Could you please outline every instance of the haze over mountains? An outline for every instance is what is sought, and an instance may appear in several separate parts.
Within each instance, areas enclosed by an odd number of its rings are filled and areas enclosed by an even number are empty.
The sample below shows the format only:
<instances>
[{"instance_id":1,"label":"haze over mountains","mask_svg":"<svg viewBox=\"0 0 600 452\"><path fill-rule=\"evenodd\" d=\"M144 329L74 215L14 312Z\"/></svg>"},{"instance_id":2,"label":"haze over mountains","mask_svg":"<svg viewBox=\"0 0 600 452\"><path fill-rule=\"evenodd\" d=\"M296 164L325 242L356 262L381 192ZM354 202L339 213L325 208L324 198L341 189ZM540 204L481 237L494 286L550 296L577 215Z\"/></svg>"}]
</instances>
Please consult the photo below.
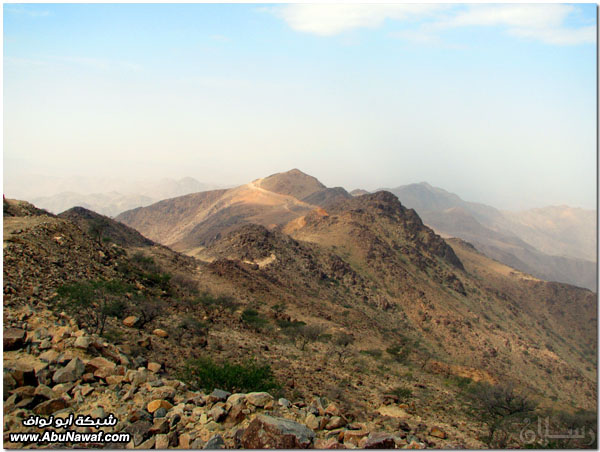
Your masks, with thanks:
<instances>
[{"instance_id":1,"label":"haze over mountains","mask_svg":"<svg viewBox=\"0 0 600 452\"><path fill-rule=\"evenodd\" d=\"M442 235L462 238L476 246L483 253L505 264L546 280L564 282L596 290L596 215L594 211L564 206L554 206L517 212L499 210L483 204L464 201L456 195L425 183L402 186L388 190L397 195L403 204L416 210L426 223Z\"/></svg>"},{"instance_id":2,"label":"haze over mountains","mask_svg":"<svg viewBox=\"0 0 600 452\"><path fill-rule=\"evenodd\" d=\"M8 197L23 199L51 212L57 214L73 207L84 207L104 215L115 216L124 211L137 207L149 205L160 200L211 189L217 186L204 183L190 177L178 179L166 178L155 180L144 180L121 178L50 177L37 174L13 174L7 173L4 179L4 194Z\"/></svg>"},{"instance_id":3,"label":"haze over mountains","mask_svg":"<svg viewBox=\"0 0 600 452\"><path fill-rule=\"evenodd\" d=\"M424 221L442 235L461 238L472 243L483 253L505 264L543 279L568 283L595 290L596 284L595 255L595 212L567 207L550 207L519 212L501 211L490 206L464 201L456 195L425 183L402 186L388 190L396 195L405 206L415 209ZM231 189L202 192L159 202L146 207L123 212L116 219L137 229L149 238L179 251L193 255L209 243L242 223L256 223L271 228L280 227L318 207L325 208L334 201L352 198L351 194L341 187L327 188L315 178L295 169L284 173L280 173ZM368 193L363 190L354 190L353 195Z\"/></svg>"}]
</instances>

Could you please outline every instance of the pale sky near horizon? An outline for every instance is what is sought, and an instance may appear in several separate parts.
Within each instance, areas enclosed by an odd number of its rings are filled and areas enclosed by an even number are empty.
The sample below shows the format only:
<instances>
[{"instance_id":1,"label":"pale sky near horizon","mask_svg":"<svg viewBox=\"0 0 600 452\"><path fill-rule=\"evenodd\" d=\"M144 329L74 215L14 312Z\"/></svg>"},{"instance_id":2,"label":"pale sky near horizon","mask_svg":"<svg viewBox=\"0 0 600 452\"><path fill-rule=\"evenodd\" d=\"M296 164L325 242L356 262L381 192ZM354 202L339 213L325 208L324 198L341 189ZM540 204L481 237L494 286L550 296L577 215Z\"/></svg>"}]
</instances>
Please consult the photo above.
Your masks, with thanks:
<instances>
[{"instance_id":1,"label":"pale sky near horizon","mask_svg":"<svg viewBox=\"0 0 600 452\"><path fill-rule=\"evenodd\" d=\"M34 173L50 176L116 177L138 179L191 176L202 182L224 185L240 184L295 167L320 179L325 185L372 189L426 181L470 200L512 209L564 204L587 208L596 207L596 4L362 4L342 5L282 4L3 4L4 72L4 176Z\"/></svg>"}]
</instances>

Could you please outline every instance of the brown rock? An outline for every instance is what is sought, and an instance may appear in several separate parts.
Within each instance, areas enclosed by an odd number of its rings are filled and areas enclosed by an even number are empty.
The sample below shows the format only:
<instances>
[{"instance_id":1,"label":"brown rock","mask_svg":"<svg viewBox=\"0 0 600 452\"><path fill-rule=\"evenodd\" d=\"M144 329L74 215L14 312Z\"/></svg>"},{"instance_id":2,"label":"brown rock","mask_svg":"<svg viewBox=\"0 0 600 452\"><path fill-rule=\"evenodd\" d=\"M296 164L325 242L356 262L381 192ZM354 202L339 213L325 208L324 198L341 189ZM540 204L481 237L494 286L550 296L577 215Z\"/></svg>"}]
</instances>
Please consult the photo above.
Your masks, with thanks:
<instances>
[{"instance_id":1,"label":"brown rock","mask_svg":"<svg viewBox=\"0 0 600 452\"><path fill-rule=\"evenodd\" d=\"M93 373L100 369L115 369L117 365L113 362L101 357L96 357L87 362L85 367L85 371Z\"/></svg>"},{"instance_id":2,"label":"brown rock","mask_svg":"<svg viewBox=\"0 0 600 452\"><path fill-rule=\"evenodd\" d=\"M158 418L160 419L155 419L154 422L153 426L150 428L149 433L153 435L157 434L161 434L168 433L169 431L169 421L165 418Z\"/></svg>"},{"instance_id":3,"label":"brown rock","mask_svg":"<svg viewBox=\"0 0 600 452\"><path fill-rule=\"evenodd\" d=\"M339 409L335 403L330 403L325 410L325 414L328 414L332 416L340 416L341 414L340 410Z\"/></svg>"},{"instance_id":4,"label":"brown rock","mask_svg":"<svg viewBox=\"0 0 600 452\"><path fill-rule=\"evenodd\" d=\"M346 422L344 418L340 416L334 416L330 418L325 427L326 430L332 430L345 426L347 422Z\"/></svg>"},{"instance_id":5,"label":"brown rock","mask_svg":"<svg viewBox=\"0 0 600 452\"><path fill-rule=\"evenodd\" d=\"M168 337L168 333L165 330L156 328L158 329L153 330L153 334L157 336L162 338L166 338Z\"/></svg>"},{"instance_id":6,"label":"brown rock","mask_svg":"<svg viewBox=\"0 0 600 452\"><path fill-rule=\"evenodd\" d=\"M55 398L42 403L36 406L33 410L34 413L40 415L47 415L55 413L57 411L64 409L68 407L68 403L62 398Z\"/></svg>"},{"instance_id":7,"label":"brown rock","mask_svg":"<svg viewBox=\"0 0 600 452\"><path fill-rule=\"evenodd\" d=\"M343 444L339 443L337 439L333 438L328 438L330 439L317 439L315 443L315 448L318 449L324 450L329 449L347 449L347 447Z\"/></svg>"},{"instance_id":8,"label":"brown rock","mask_svg":"<svg viewBox=\"0 0 600 452\"><path fill-rule=\"evenodd\" d=\"M178 442L179 440L179 448L182 449L190 449L191 438L189 434L185 433L179 435Z\"/></svg>"},{"instance_id":9,"label":"brown rock","mask_svg":"<svg viewBox=\"0 0 600 452\"><path fill-rule=\"evenodd\" d=\"M123 382L124 378L123 376L117 375L110 375L105 377L105 380L108 385L119 384Z\"/></svg>"},{"instance_id":10,"label":"brown rock","mask_svg":"<svg viewBox=\"0 0 600 452\"><path fill-rule=\"evenodd\" d=\"M21 348L24 346L26 333L24 330L15 328L9 328L4 330L3 335L3 343L4 351L16 350Z\"/></svg>"},{"instance_id":11,"label":"brown rock","mask_svg":"<svg viewBox=\"0 0 600 452\"><path fill-rule=\"evenodd\" d=\"M149 362L147 366L148 370L149 370L154 373L158 373L159 372L161 368L161 364L153 362Z\"/></svg>"},{"instance_id":12,"label":"brown rock","mask_svg":"<svg viewBox=\"0 0 600 452\"><path fill-rule=\"evenodd\" d=\"M261 449L271 448L282 449L309 448L313 446L315 438L314 432L304 425L298 423L287 419L273 417L265 415L259 415L254 418L245 431L242 437L242 445L244 448Z\"/></svg>"},{"instance_id":13,"label":"brown rock","mask_svg":"<svg viewBox=\"0 0 600 452\"><path fill-rule=\"evenodd\" d=\"M442 439L446 439L447 438L447 434L442 430L438 427L434 426L435 427L432 427L429 434L432 436Z\"/></svg>"},{"instance_id":14,"label":"brown rock","mask_svg":"<svg viewBox=\"0 0 600 452\"><path fill-rule=\"evenodd\" d=\"M393 436L383 432L376 433L371 433L367 439L364 445L364 449L394 449L395 445L394 437Z\"/></svg>"},{"instance_id":15,"label":"brown rock","mask_svg":"<svg viewBox=\"0 0 600 452\"><path fill-rule=\"evenodd\" d=\"M252 392L247 394L246 395L246 400L248 403L257 407L264 407L268 403L275 399L269 394L265 392Z\"/></svg>"},{"instance_id":16,"label":"brown rock","mask_svg":"<svg viewBox=\"0 0 600 452\"><path fill-rule=\"evenodd\" d=\"M123 324L128 327L133 327L137 325L140 319L138 318L140 317L135 316L128 316L123 320Z\"/></svg>"},{"instance_id":17,"label":"brown rock","mask_svg":"<svg viewBox=\"0 0 600 452\"><path fill-rule=\"evenodd\" d=\"M167 411L172 408L172 404L165 400L159 399L158 400L154 400L148 403L147 408L148 412L153 413L158 409L162 407L163 409L164 407Z\"/></svg>"},{"instance_id":18,"label":"brown rock","mask_svg":"<svg viewBox=\"0 0 600 452\"><path fill-rule=\"evenodd\" d=\"M361 439L367 437L369 434L369 432L365 430L346 430L344 432L343 441L351 444L358 447Z\"/></svg>"}]
</instances>

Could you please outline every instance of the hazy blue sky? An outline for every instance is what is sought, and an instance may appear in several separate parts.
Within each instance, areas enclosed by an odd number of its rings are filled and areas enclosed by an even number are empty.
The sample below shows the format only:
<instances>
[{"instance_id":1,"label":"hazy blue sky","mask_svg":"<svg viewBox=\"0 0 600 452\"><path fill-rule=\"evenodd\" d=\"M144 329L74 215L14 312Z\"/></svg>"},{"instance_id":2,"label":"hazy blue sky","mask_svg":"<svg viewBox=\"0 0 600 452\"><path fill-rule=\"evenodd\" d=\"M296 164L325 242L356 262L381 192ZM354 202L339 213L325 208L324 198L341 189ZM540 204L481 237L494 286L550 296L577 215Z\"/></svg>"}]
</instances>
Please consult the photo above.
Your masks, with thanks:
<instances>
[{"instance_id":1,"label":"hazy blue sky","mask_svg":"<svg viewBox=\"0 0 600 452\"><path fill-rule=\"evenodd\" d=\"M469 199L507 208L565 204L593 208L596 201L596 6L592 4L383 5L121 4L4 4L4 174L36 173L60 176L121 177L134 178L191 176L208 183L236 184L297 167L331 186L372 189L425 181Z\"/></svg>"}]
</instances>

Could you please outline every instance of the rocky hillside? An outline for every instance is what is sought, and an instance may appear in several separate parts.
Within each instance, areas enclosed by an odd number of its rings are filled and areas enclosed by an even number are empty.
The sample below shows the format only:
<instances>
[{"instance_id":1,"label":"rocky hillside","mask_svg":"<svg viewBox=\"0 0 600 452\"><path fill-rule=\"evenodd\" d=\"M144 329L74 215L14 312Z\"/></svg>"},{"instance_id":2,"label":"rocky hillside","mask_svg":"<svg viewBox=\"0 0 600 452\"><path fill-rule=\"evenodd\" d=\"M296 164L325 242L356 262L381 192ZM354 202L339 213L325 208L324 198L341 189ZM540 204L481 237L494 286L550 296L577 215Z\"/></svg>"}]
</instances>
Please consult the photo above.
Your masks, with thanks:
<instances>
[{"instance_id":1,"label":"rocky hillside","mask_svg":"<svg viewBox=\"0 0 600 452\"><path fill-rule=\"evenodd\" d=\"M464 201L456 195L425 183L401 186L390 190L403 204L416 210L424 222L443 235L467 240L488 256L505 264L542 279L567 283L596 290L596 215L595 211L558 206L519 212L501 211L485 204Z\"/></svg>"},{"instance_id":2,"label":"rocky hillside","mask_svg":"<svg viewBox=\"0 0 600 452\"><path fill-rule=\"evenodd\" d=\"M57 217L65 219L79 226L82 230L87 232L101 242L112 242L122 246L130 247L141 246L150 246L154 244L152 241L144 237L137 231L121 223L82 207L74 207L59 214Z\"/></svg>"},{"instance_id":3,"label":"rocky hillside","mask_svg":"<svg viewBox=\"0 0 600 452\"><path fill-rule=\"evenodd\" d=\"M485 425L468 408L467 389L483 384L509 383L520 392L526 392L545 410L574 412L596 409L596 324L595 295L586 290L538 280L489 259L462 241L445 242L388 192L341 200L309 211L281 226L238 224L196 252L198 258L180 254L162 245L139 245L98 240L68 218L58 218L13 201L6 202L4 219L4 267L5 379L12 389L5 391L5 433L23 430L20 422L36 410L57 416L92 412L116 413L119 420L115 430L133 433L132 447L151 448L224 446L266 447L265 437L271 445L334 448L347 447L484 448ZM228 366L250 366L249 357L273 374L270 395L248 393L265 389L232 390L246 395L232 396L213 391L232 383L220 376L221 386L196 378L192 360ZM102 327L83 310L73 309L73 300L88 289L119 308L108 311Z\"/></svg>"},{"instance_id":4,"label":"rocky hillside","mask_svg":"<svg viewBox=\"0 0 600 452\"><path fill-rule=\"evenodd\" d=\"M241 224L251 223L258 224L271 228L282 225L320 206L351 197L343 188L327 188L313 177L296 169L283 173L278 173L236 188L194 194L162 201L150 206L122 213L116 219L136 229L149 238L179 251L194 255L206 245L230 232Z\"/></svg>"}]
</instances>

